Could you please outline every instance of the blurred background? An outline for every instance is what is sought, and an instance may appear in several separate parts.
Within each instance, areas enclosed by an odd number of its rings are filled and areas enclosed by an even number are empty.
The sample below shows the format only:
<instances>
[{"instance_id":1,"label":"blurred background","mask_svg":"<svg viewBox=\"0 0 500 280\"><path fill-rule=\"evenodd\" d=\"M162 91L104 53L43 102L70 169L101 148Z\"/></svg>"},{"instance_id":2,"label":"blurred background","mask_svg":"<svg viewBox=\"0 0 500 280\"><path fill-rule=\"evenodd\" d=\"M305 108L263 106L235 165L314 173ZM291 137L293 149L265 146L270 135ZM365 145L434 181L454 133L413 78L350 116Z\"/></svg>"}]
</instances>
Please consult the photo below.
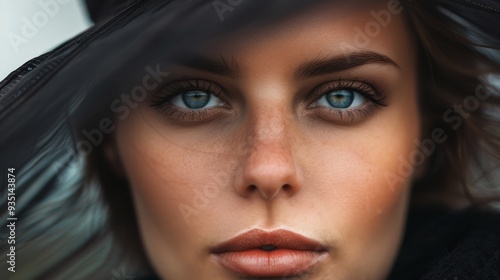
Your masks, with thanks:
<instances>
[{"instance_id":1,"label":"blurred background","mask_svg":"<svg viewBox=\"0 0 500 280\"><path fill-rule=\"evenodd\" d=\"M63 42L88 28L92 23L86 12L85 5L83 0L0 0L0 80L3 80L8 74L27 61L52 49Z\"/></svg>"}]
</instances>

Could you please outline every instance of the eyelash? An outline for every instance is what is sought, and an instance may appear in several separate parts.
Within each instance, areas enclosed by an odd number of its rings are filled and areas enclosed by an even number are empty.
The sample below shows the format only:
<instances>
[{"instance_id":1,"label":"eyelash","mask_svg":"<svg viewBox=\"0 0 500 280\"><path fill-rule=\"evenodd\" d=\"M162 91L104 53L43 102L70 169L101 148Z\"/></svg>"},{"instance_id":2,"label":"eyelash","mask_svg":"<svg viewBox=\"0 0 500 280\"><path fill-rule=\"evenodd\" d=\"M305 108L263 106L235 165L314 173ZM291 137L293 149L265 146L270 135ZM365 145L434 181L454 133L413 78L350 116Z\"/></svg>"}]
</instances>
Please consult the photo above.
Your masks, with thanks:
<instances>
[{"instance_id":1,"label":"eyelash","mask_svg":"<svg viewBox=\"0 0 500 280\"><path fill-rule=\"evenodd\" d=\"M155 98L151 101L151 106L167 116L179 121L195 122L208 121L216 118L226 110L231 108L222 88L214 82L201 79L193 79L189 80L174 81L168 84L161 90L155 94ZM315 88L307 95L307 99L312 100L306 108L319 110L330 118L343 122L346 115L350 118L351 123L370 117L375 109L387 106L386 101L386 96L383 91L375 86L371 82L359 79L355 77L341 77L339 79L321 84ZM358 93L368 101L361 108L349 109L341 109L329 108L322 106L314 106L313 104L318 101L330 91L350 90ZM172 99L177 96L191 90L195 90L204 91L214 95L222 101L222 105L205 109L191 110L186 110L175 106L171 104Z\"/></svg>"},{"instance_id":2,"label":"eyelash","mask_svg":"<svg viewBox=\"0 0 500 280\"><path fill-rule=\"evenodd\" d=\"M199 90L208 92L221 99L226 105L228 102L224 96L223 91L217 84L206 80L198 79L194 79L190 80L175 81L168 84L158 92L156 97L151 104L151 106L170 117L172 117L177 120L194 121L206 121L217 117L224 110L221 106L214 108L203 109L188 111L183 109L173 108L176 107L170 104L173 98L180 94L192 90ZM227 105L225 107L229 108Z\"/></svg>"},{"instance_id":3,"label":"eyelash","mask_svg":"<svg viewBox=\"0 0 500 280\"><path fill-rule=\"evenodd\" d=\"M326 110L327 116L332 116L336 119L339 119L342 123L346 114L349 118L351 123L370 117L375 109L388 106L386 102L387 97L381 89L375 86L372 82L360 79L356 77L341 77L339 79L321 84L312 90L309 98L316 102L320 100L324 95L332 91L349 90L357 92L367 99L368 103L359 108L353 109L339 109L308 105L308 108L318 108L318 110Z\"/></svg>"}]
</instances>

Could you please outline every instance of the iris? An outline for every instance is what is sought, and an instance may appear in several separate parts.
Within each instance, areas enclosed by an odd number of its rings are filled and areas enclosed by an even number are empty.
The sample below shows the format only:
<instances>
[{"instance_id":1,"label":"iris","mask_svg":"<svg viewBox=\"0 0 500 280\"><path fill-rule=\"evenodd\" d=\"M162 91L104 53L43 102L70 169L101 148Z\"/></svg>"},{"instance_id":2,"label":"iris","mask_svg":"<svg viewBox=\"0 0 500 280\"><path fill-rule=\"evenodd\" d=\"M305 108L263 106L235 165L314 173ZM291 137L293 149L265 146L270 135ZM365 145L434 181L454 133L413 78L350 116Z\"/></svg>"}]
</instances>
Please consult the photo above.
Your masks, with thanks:
<instances>
[{"instance_id":1,"label":"iris","mask_svg":"<svg viewBox=\"0 0 500 280\"><path fill-rule=\"evenodd\" d=\"M349 90L335 90L337 91L332 91L326 94L326 98L330 106L337 108L344 109L348 108L353 104L354 100L355 94L353 91Z\"/></svg>"},{"instance_id":2,"label":"iris","mask_svg":"<svg viewBox=\"0 0 500 280\"><path fill-rule=\"evenodd\" d=\"M184 103L188 108L193 109L200 109L204 107L208 104L210 100L211 94L208 93L203 91L194 90L192 91L188 91L183 94L182 95L182 99Z\"/></svg>"}]
</instances>

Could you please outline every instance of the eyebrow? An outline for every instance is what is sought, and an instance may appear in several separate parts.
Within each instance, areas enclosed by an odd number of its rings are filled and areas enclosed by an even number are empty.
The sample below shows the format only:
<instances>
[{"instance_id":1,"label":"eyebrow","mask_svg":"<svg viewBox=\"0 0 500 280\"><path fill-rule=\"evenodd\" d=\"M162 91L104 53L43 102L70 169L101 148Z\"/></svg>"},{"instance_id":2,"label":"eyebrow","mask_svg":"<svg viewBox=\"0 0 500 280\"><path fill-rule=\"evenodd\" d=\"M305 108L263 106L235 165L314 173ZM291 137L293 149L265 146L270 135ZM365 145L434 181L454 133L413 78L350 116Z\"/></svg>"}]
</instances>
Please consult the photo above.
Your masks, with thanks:
<instances>
[{"instance_id":1,"label":"eyebrow","mask_svg":"<svg viewBox=\"0 0 500 280\"><path fill-rule=\"evenodd\" d=\"M326 59L319 59L308 62L298 67L294 73L295 78L300 79L308 78L342 71L361 66L369 64L385 64L394 66L399 69L399 65L387 56L373 52L359 52L357 53L353 53Z\"/></svg>"},{"instance_id":2,"label":"eyebrow","mask_svg":"<svg viewBox=\"0 0 500 280\"><path fill-rule=\"evenodd\" d=\"M294 72L295 79L303 79L342 71L370 64L382 64L391 65L399 69L399 65L387 56L373 52L356 52L325 59L318 59L307 62L297 67ZM207 58L200 55L193 54L188 56L188 59L182 61L180 64L192 68L213 73L222 76L227 76L234 79L241 78L244 74L244 69L234 57L227 59L221 55L219 61Z\"/></svg>"},{"instance_id":3,"label":"eyebrow","mask_svg":"<svg viewBox=\"0 0 500 280\"><path fill-rule=\"evenodd\" d=\"M193 54L195 55L189 55L187 60L182 60L181 64L188 67L196 69L213 73L222 76L227 76L236 79L241 78L243 73L242 67L234 57L230 57L229 59L224 58L221 54L219 61L210 59L199 55Z\"/></svg>"}]
</instances>

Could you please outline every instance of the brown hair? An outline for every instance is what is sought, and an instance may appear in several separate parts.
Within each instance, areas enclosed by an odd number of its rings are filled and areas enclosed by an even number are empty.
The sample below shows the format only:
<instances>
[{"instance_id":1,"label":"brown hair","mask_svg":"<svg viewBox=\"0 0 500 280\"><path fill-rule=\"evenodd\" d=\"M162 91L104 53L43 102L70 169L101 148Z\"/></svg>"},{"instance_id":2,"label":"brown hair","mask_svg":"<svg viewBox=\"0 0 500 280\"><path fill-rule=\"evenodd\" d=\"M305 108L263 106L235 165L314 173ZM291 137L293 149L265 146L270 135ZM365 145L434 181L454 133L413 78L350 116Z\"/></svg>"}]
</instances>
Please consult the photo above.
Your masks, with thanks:
<instances>
[{"instance_id":1,"label":"brown hair","mask_svg":"<svg viewBox=\"0 0 500 280\"><path fill-rule=\"evenodd\" d=\"M500 201L500 197L497 192L500 187L493 181L494 169L499 167L500 153L500 131L499 121L500 97L497 86L493 86L494 81L488 75L500 73L500 57L493 52L500 50L498 39L486 31L489 26L498 26L499 21L492 14L473 6L467 6L466 2L440 1L404 1L408 17L418 40L420 52L420 69L419 73L421 109L424 116L424 138L433 139L432 133L442 130L446 140L442 143L437 143L435 152L430 155L425 175L415 183L413 197L414 201L427 201L431 200L453 205L466 203L483 204Z\"/></svg>"}]
</instances>

